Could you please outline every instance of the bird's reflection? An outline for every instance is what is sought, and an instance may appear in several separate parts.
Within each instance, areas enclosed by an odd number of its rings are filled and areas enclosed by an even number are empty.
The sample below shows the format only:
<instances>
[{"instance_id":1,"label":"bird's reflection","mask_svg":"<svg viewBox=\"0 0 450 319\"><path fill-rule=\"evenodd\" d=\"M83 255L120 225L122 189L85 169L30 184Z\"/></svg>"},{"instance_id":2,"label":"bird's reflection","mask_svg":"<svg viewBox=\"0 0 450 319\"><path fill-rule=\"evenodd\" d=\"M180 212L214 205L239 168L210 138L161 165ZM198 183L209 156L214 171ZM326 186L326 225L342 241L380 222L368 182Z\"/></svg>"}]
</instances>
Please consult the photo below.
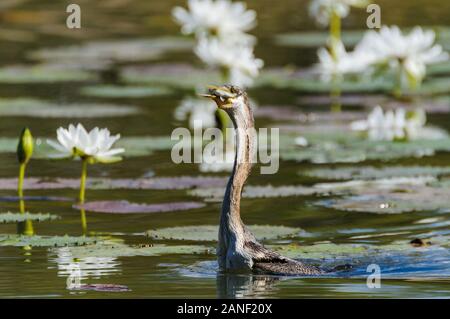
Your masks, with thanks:
<instances>
[{"instance_id":1,"label":"bird's reflection","mask_svg":"<svg viewBox=\"0 0 450 319\"><path fill-rule=\"evenodd\" d=\"M254 274L250 273L229 273L217 272L217 298L253 298L262 297L272 293L276 288L276 283L282 278L275 276Z\"/></svg>"}]
</instances>

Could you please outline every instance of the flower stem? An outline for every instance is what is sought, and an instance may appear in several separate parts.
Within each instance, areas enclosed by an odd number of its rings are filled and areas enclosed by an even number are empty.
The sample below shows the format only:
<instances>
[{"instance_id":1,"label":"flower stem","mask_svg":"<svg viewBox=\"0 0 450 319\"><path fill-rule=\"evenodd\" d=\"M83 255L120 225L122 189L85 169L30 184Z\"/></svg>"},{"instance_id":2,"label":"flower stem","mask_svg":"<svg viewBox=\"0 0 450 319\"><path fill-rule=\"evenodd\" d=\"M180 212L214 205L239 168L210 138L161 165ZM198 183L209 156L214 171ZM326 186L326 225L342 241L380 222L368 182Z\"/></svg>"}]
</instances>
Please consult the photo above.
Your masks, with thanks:
<instances>
[{"instance_id":1,"label":"flower stem","mask_svg":"<svg viewBox=\"0 0 450 319\"><path fill-rule=\"evenodd\" d=\"M332 87L330 92L331 106L331 111L339 113L342 109L341 100L341 91L340 86L339 79L337 79L337 76L333 76Z\"/></svg>"},{"instance_id":2,"label":"flower stem","mask_svg":"<svg viewBox=\"0 0 450 319\"><path fill-rule=\"evenodd\" d=\"M337 47L341 40L341 19L339 15L334 11L333 11L331 16L329 26L330 24L330 48L331 54L334 60L336 61L338 60L338 56Z\"/></svg>"},{"instance_id":3,"label":"flower stem","mask_svg":"<svg viewBox=\"0 0 450 319\"><path fill-rule=\"evenodd\" d=\"M87 167L88 163L87 159L82 159L82 172L80 182L80 187L79 200L80 204L83 204L85 201L85 190L87 174Z\"/></svg>"},{"instance_id":4,"label":"flower stem","mask_svg":"<svg viewBox=\"0 0 450 319\"><path fill-rule=\"evenodd\" d=\"M82 232L82 233L84 237L87 233L87 220L85 211L82 207L80 213L81 220Z\"/></svg>"},{"instance_id":5,"label":"flower stem","mask_svg":"<svg viewBox=\"0 0 450 319\"><path fill-rule=\"evenodd\" d=\"M25 173L26 165L27 164L24 163L20 164L19 174L18 185L18 192L19 200L22 200L23 198L23 185Z\"/></svg>"},{"instance_id":6,"label":"flower stem","mask_svg":"<svg viewBox=\"0 0 450 319\"><path fill-rule=\"evenodd\" d=\"M23 222L19 222L17 225L17 233L23 235L31 236L34 235L34 229L33 224L31 220L28 219ZM25 212L25 203L23 199L19 199L19 205L20 213L24 214Z\"/></svg>"}]
</instances>

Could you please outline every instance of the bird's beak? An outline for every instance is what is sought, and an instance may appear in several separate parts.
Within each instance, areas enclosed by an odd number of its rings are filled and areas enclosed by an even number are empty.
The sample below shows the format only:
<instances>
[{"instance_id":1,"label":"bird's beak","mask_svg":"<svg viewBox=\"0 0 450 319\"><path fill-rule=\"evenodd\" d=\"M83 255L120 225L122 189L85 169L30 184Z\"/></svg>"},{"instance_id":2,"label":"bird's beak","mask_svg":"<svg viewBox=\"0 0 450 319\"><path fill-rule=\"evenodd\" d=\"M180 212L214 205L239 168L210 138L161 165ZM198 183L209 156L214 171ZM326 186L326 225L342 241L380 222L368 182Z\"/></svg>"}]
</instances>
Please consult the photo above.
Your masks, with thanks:
<instances>
[{"instance_id":1,"label":"bird's beak","mask_svg":"<svg viewBox=\"0 0 450 319\"><path fill-rule=\"evenodd\" d=\"M199 96L207 98L209 98L215 101L218 107L222 109L228 108L232 106L232 102L231 100L235 97L234 93L230 92L229 88L228 88L224 86L214 86L210 85L209 87L208 85L208 93L204 94L199 94Z\"/></svg>"},{"instance_id":2,"label":"bird's beak","mask_svg":"<svg viewBox=\"0 0 450 319\"><path fill-rule=\"evenodd\" d=\"M197 94L198 96L208 98L214 99L215 96L210 94Z\"/></svg>"}]
</instances>

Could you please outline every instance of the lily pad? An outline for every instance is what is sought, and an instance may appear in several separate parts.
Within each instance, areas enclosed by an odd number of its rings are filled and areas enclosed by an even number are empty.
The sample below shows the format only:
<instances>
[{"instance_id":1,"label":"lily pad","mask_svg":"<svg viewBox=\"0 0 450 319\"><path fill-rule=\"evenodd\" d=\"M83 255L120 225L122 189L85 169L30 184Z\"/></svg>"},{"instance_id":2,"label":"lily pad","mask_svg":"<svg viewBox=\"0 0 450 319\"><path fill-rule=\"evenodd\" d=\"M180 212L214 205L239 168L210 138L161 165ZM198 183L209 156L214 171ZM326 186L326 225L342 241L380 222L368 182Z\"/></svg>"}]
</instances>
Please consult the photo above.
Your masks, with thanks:
<instances>
[{"instance_id":1,"label":"lily pad","mask_svg":"<svg viewBox=\"0 0 450 319\"><path fill-rule=\"evenodd\" d=\"M19 202L20 200L24 200L25 202L32 201L45 201L64 202L70 202L74 200L73 198L57 196L25 196L21 198L17 196L1 196L0 198L0 202Z\"/></svg>"},{"instance_id":2,"label":"lily pad","mask_svg":"<svg viewBox=\"0 0 450 319\"><path fill-rule=\"evenodd\" d=\"M108 292L126 292L131 291L128 287L124 285L110 284L80 284L73 288L71 288L71 290L80 291L89 291Z\"/></svg>"},{"instance_id":3,"label":"lily pad","mask_svg":"<svg viewBox=\"0 0 450 319\"><path fill-rule=\"evenodd\" d=\"M346 167L326 168L314 169L306 171L301 171L300 174L317 178L334 180L367 179L373 179L399 177L438 176L446 175L450 174L450 167L426 166L390 166L384 167L362 166L358 166L356 167Z\"/></svg>"},{"instance_id":4,"label":"lily pad","mask_svg":"<svg viewBox=\"0 0 450 319\"><path fill-rule=\"evenodd\" d=\"M202 203L192 202L175 202L171 203L149 204L141 204L131 203L127 201L97 201L95 202L89 202L82 205L75 205L74 207L78 209L84 209L88 211L99 213L124 214L137 213L157 213L166 212L181 211L201 208L206 205Z\"/></svg>"},{"instance_id":5,"label":"lily pad","mask_svg":"<svg viewBox=\"0 0 450 319\"><path fill-rule=\"evenodd\" d=\"M346 197L327 200L322 200L316 203L317 205L345 211L385 214L395 214L407 212L424 211L434 211L444 209L448 209L448 189L446 181L439 181L435 178L429 176L427 177L391 178L368 181L361 181L355 180L341 183L316 184L315 187L321 188L332 189L336 192L342 191L346 191L351 195Z\"/></svg>"},{"instance_id":6,"label":"lily pad","mask_svg":"<svg viewBox=\"0 0 450 319\"><path fill-rule=\"evenodd\" d=\"M304 196L322 195L328 193L328 191L324 189L320 189L312 187L302 186L274 186L270 185L262 186L254 186L248 185L243 189L242 196L245 198L276 198L281 197ZM197 188L189 191L188 190L188 194L194 196L210 198L216 198L220 199L224 197L225 188Z\"/></svg>"},{"instance_id":7,"label":"lily pad","mask_svg":"<svg viewBox=\"0 0 450 319\"><path fill-rule=\"evenodd\" d=\"M325 31L307 31L303 32L294 32L282 34L275 35L275 43L281 46L292 47L299 47L312 48L324 46L326 45L329 38L329 33ZM357 44L362 38L364 34L365 30L345 30L342 34L342 39L343 43L347 46L353 46Z\"/></svg>"},{"instance_id":8,"label":"lily pad","mask_svg":"<svg viewBox=\"0 0 450 319\"><path fill-rule=\"evenodd\" d=\"M131 246L123 243L109 242L102 242L104 243L93 244L77 247L72 247L68 248L73 258L85 258L93 256L95 257L110 258L123 257L146 256L154 256L167 255L182 254L186 255L195 254L211 254L211 249L205 246L197 245L159 245L137 245Z\"/></svg>"},{"instance_id":9,"label":"lily pad","mask_svg":"<svg viewBox=\"0 0 450 319\"><path fill-rule=\"evenodd\" d=\"M0 83L9 83L13 84L30 83L45 83L90 81L97 80L97 76L90 72L78 69L70 69L55 65L41 64L43 65L36 65L32 66L24 65L19 65L7 66L0 68Z\"/></svg>"},{"instance_id":10,"label":"lily pad","mask_svg":"<svg viewBox=\"0 0 450 319\"><path fill-rule=\"evenodd\" d=\"M299 70L284 68L286 69L268 69L261 73L255 82L255 86L272 87L279 89L288 89L308 93L329 93L333 88L333 84L328 82L321 81L318 76L311 71L307 72L303 70ZM341 92L346 93L359 93L363 92L368 93L387 92L391 92L395 84L393 79L389 78L368 79L363 78L356 81L357 80L346 79L340 83Z\"/></svg>"},{"instance_id":11,"label":"lily pad","mask_svg":"<svg viewBox=\"0 0 450 319\"><path fill-rule=\"evenodd\" d=\"M41 100L29 98L0 98L0 116L7 116L31 117L48 118L91 118L120 117L133 115L139 113L139 108L131 106L108 104L58 104Z\"/></svg>"},{"instance_id":12,"label":"lily pad","mask_svg":"<svg viewBox=\"0 0 450 319\"><path fill-rule=\"evenodd\" d=\"M267 118L280 121L297 121L303 123L312 123L319 122L322 124L323 122L342 121L352 121L364 119L368 115L364 112L351 111L335 112L303 112L295 108L295 106L282 106L277 105L273 106L261 106L254 110L254 116L257 117ZM302 104L311 104L308 102L304 103L303 102L310 100L305 98L305 101L301 100ZM327 101L326 105L331 105Z\"/></svg>"},{"instance_id":13,"label":"lily pad","mask_svg":"<svg viewBox=\"0 0 450 319\"><path fill-rule=\"evenodd\" d=\"M36 221L40 222L43 221L54 220L59 218L59 216L50 214L34 213L33 214L28 212L22 213L17 213L8 212L4 213L0 213L0 223L8 223L23 222L27 220Z\"/></svg>"},{"instance_id":14,"label":"lily pad","mask_svg":"<svg viewBox=\"0 0 450 319\"><path fill-rule=\"evenodd\" d=\"M416 254L422 252L426 252L435 249L439 250L450 245L450 236L431 236L427 234L421 235L412 235L412 239L406 239L396 240L389 243L376 245L374 244L348 243L318 242L311 245L300 245L295 243L287 245L270 245L269 247L274 250L285 256L296 259L345 259L358 260L355 258L370 257L377 256L378 259L381 255L399 256L399 254ZM422 241L428 243L425 245L419 245L415 244L415 238L422 238Z\"/></svg>"},{"instance_id":15,"label":"lily pad","mask_svg":"<svg viewBox=\"0 0 450 319\"><path fill-rule=\"evenodd\" d=\"M328 127L317 124L313 130L309 130L304 126L299 128L298 133L308 141L309 147L299 147L295 145L295 136L280 136L280 157L285 160L305 161L315 163L353 163L362 162L368 160L377 160L386 161L393 160L405 157L412 157L419 158L427 156L432 156L437 152L450 152L450 137L446 136L445 133L439 130L435 132L429 132L427 127L423 130L423 135L439 135L439 138L423 138L411 141L398 142L382 141L372 141L365 138L350 131L344 131L332 126Z\"/></svg>"},{"instance_id":16,"label":"lily pad","mask_svg":"<svg viewBox=\"0 0 450 319\"><path fill-rule=\"evenodd\" d=\"M204 86L208 84L221 82L221 78L218 72L196 68L188 64L170 64L158 64L147 66L128 66L121 69L121 77L125 82L132 83L149 83L169 86L187 89L191 89L200 86Z\"/></svg>"},{"instance_id":17,"label":"lily pad","mask_svg":"<svg viewBox=\"0 0 450 319\"><path fill-rule=\"evenodd\" d=\"M147 236L156 239L185 240L192 241L217 241L218 235L219 227L214 225L203 225L199 226L185 226L165 228L146 231ZM257 225L250 225L249 228L258 240L266 240L291 237L302 236L304 233L303 229L283 226Z\"/></svg>"},{"instance_id":18,"label":"lily pad","mask_svg":"<svg viewBox=\"0 0 450 319\"><path fill-rule=\"evenodd\" d=\"M0 234L0 246L12 246L23 247L27 246L34 247L53 247L76 246L80 246L95 243L100 240L98 238L88 237L60 236L43 236L35 235L31 236L6 234Z\"/></svg>"},{"instance_id":19,"label":"lily pad","mask_svg":"<svg viewBox=\"0 0 450 319\"><path fill-rule=\"evenodd\" d=\"M446 209L449 207L448 200L448 189L443 189L427 187L419 187L415 189L410 189L410 192L394 191L384 191L378 190L374 192L335 199L325 200L317 202L318 205L344 211L383 214L396 214L408 212L427 211L433 211L441 209Z\"/></svg>"},{"instance_id":20,"label":"lily pad","mask_svg":"<svg viewBox=\"0 0 450 319\"><path fill-rule=\"evenodd\" d=\"M188 189L196 187L221 187L226 185L227 179L223 177L203 176L180 176L178 177L154 177L135 179L120 179L98 178L88 178L86 184L87 189L105 190L116 189L144 189L151 190ZM32 190L55 189L79 189L79 179L40 177L41 178L34 177L30 178L26 178L24 182L24 189ZM0 189L7 190L16 190L17 186L17 178L0 178Z\"/></svg>"},{"instance_id":21,"label":"lily pad","mask_svg":"<svg viewBox=\"0 0 450 319\"><path fill-rule=\"evenodd\" d=\"M186 38L180 37L160 37L158 38L122 40L96 41L89 42L79 45L55 48L41 49L33 52L29 54L29 58L37 60L52 61L77 61L86 62L90 64L94 61L99 61L99 63L106 64L118 62L137 62L157 59L167 52L185 51L191 49L193 45L192 41Z\"/></svg>"},{"instance_id":22,"label":"lily pad","mask_svg":"<svg viewBox=\"0 0 450 319\"><path fill-rule=\"evenodd\" d=\"M162 87L148 86L124 86L105 85L101 86L97 86L85 87L80 91L84 95L103 98L141 98L154 96L167 95L173 93L170 89Z\"/></svg>"}]
</instances>

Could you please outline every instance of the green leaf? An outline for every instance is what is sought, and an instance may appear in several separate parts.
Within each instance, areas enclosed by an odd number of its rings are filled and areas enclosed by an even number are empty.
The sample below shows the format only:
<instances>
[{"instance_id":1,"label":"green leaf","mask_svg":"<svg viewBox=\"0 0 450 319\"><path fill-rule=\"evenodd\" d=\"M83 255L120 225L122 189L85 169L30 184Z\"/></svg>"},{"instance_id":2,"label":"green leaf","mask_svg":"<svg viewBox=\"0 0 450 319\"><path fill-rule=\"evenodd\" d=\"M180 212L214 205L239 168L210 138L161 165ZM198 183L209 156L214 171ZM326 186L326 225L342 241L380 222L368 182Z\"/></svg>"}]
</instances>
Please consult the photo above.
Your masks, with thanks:
<instances>
[{"instance_id":1,"label":"green leaf","mask_svg":"<svg viewBox=\"0 0 450 319\"><path fill-rule=\"evenodd\" d=\"M173 92L168 88L153 86L123 86L105 85L100 86L95 86L85 87L81 89L81 93L84 95L102 98L141 98L154 96L167 95Z\"/></svg>"},{"instance_id":2,"label":"green leaf","mask_svg":"<svg viewBox=\"0 0 450 319\"><path fill-rule=\"evenodd\" d=\"M199 226L184 226L165 228L147 231L146 235L154 239L182 240L193 241L217 241L219 228L218 226L210 225L203 225ZM283 226L257 225L248 226L250 230L258 240L283 238L301 236L305 234L305 233L302 229Z\"/></svg>"},{"instance_id":3,"label":"green leaf","mask_svg":"<svg viewBox=\"0 0 450 319\"><path fill-rule=\"evenodd\" d=\"M0 234L0 247L4 246L31 247L56 247L73 246L77 246L86 245L92 243L96 243L100 239L91 237L77 237L65 235L66 236L43 236L35 235L31 236L6 234Z\"/></svg>"},{"instance_id":4,"label":"green leaf","mask_svg":"<svg viewBox=\"0 0 450 319\"><path fill-rule=\"evenodd\" d=\"M329 192L323 190L312 187L302 186L274 186L270 185L262 186L253 186L249 185L244 187L242 195L245 198L278 198L282 197L303 196L310 196L323 194ZM189 195L193 196L210 198L218 200L222 200L225 192L225 188L210 188L198 188L188 191Z\"/></svg>"},{"instance_id":5,"label":"green leaf","mask_svg":"<svg viewBox=\"0 0 450 319\"><path fill-rule=\"evenodd\" d=\"M358 166L356 167L346 167L324 168L314 169L306 171L300 171L299 174L317 178L334 180L377 179L381 178L404 177L435 176L450 175L450 167L426 166L386 166L382 167L364 166Z\"/></svg>"},{"instance_id":6,"label":"green leaf","mask_svg":"<svg viewBox=\"0 0 450 319\"><path fill-rule=\"evenodd\" d=\"M30 98L0 98L0 116L7 116L29 117L48 118L94 118L117 117L129 116L139 113L139 108L131 106L108 104L84 104L82 103L61 105L42 100Z\"/></svg>"},{"instance_id":7,"label":"green leaf","mask_svg":"<svg viewBox=\"0 0 450 319\"><path fill-rule=\"evenodd\" d=\"M149 66L128 66L121 69L121 77L125 82L132 83L148 83L180 88L187 89L192 89L198 87L205 87L209 84L221 82L221 77L218 72L204 69L195 68L188 64L157 64Z\"/></svg>"},{"instance_id":8,"label":"green leaf","mask_svg":"<svg viewBox=\"0 0 450 319\"><path fill-rule=\"evenodd\" d=\"M23 83L43 83L91 81L98 79L96 75L90 72L77 69L70 69L59 66L42 64L44 65L37 65L33 66L21 65L7 66L0 68L0 83L22 84Z\"/></svg>"},{"instance_id":9,"label":"green leaf","mask_svg":"<svg viewBox=\"0 0 450 319\"><path fill-rule=\"evenodd\" d=\"M275 35L275 42L277 45L291 47L298 47L313 48L317 47L326 46L327 42L329 38L329 33L326 31L307 31L303 32L293 32ZM362 38L364 34L365 30L343 30L342 35L342 42L347 46L353 46L357 44Z\"/></svg>"},{"instance_id":10,"label":"green leaf","mask_svg":"<svg viewBox=\"0 0 450 319\"><path fill-rule=\"evenodd\" d=\"M105 67L112 63L121 62L137 62L157 59L168 52L173 52L186 51L191 49L193 45L192 40L182 37L161 37L141 39L107 40L86 42L80 45L64 46L56 48L40 49L29 54L29 58L37 60L41 60L55 62L65 62L69 63L82 62L98 67L103 66Z\"/></svg>"},{"instance_id":11,"label":"green leaf","mask_svg":"<svg viewBox=\"0 0 450 319\"><path fill-rule=\"evenodd\" d=\"M36 221L40 222L43 221L59 219L59 216L54 215L50 214L35 213L33 214L28 212L22 213L17 213L8 212L4 213L0 213L0 223L10 223L23 222L27 220Z\"/></svg>"},{"instance_id":12,"label":"green leaf","mask_svg":"<svg viewBox=\"0 0 450 319\"><path fill-rule=\"evenodd\" d=\"M206 246L194 245L177 245L173 246L163 245L151 245L147 244L130 246L119 242L105 242L77 247L70 247L68 251L69 251L73 258L79 258L80 259L90 257L106 257L113 258L120 257L151 256L172 255L179 254L184 255L199 254L206 255L212 253L212 249Z\"/></svg>"}]
</instances>

